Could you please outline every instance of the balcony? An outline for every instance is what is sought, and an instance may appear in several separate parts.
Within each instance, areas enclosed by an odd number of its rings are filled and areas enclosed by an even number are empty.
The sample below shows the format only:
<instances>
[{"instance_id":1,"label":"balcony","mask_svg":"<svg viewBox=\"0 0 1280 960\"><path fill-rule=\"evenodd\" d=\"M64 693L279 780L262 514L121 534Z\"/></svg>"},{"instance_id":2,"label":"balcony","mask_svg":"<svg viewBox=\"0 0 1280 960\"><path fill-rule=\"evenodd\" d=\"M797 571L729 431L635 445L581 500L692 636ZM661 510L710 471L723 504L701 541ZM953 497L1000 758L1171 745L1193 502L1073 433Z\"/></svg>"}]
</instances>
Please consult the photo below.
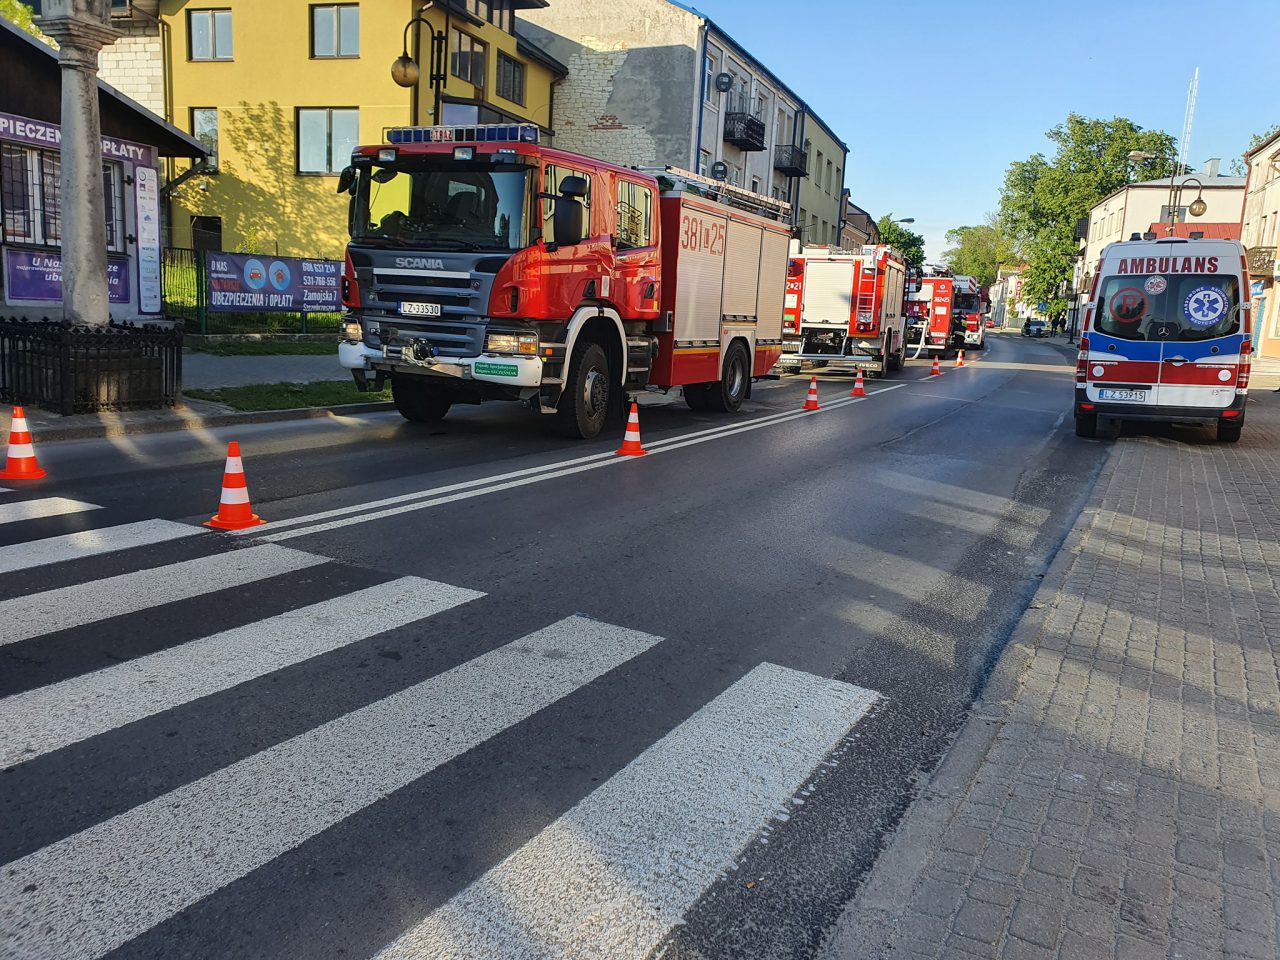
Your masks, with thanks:
<instances>
[{"instance_id":1,"label":"balcony","mask_svg":"<svg viewBox=\"0 0 1280 960\"><path fill-rule=\"evenodd\" d=\"M744 103L726 113L725 119L724 136L725 141L745 151L761 151L765 149L766 126L764 122L755 112L744 108Z\"/></svg>"},{"instance_id":2,"label":"balcony","mask_svg":"<svg viewBox=\"0 0 1280 960\"><path fill-rule=\"evenodd\" d=\"M804 177L807 173L807 154L801 147L792 145L780 145L775 148L773 167L777 171L789 177Z\"/></svg>"}]
</instances>

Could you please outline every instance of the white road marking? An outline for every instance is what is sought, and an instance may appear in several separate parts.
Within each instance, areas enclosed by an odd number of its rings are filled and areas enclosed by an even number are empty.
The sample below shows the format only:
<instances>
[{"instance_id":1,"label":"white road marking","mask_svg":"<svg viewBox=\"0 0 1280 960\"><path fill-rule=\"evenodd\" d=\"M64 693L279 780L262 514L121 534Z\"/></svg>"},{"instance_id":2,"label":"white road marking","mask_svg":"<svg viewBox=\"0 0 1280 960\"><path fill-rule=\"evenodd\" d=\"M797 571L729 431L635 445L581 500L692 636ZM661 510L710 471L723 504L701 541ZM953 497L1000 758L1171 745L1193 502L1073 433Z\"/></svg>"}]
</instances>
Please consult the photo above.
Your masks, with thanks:
<instances>
[{"instance_id":1,"label":"white road marking","mask_svg":"<svg viewBox=\"0 0 1280 960\"><path fill-rule=\"evenodd\" d=\"M328 562L327 558L287 548L264 545L181 562L54 589L0 602L0 621L6 626L0 644L9 644L50 633L257 581Z\"/></svg>"},{"instance_id":2,"label":"white road marking","mask_svg":"<svg viewBox=\"0 0 1280 960\"><path fill-rule=\"evenodd\" d=\"M509 472L441 486L296 517L272 521L269 528L258 527L227 532L231 535L265 539L275 532L287 528L318 523L325 520L436 497L460 491L548 473L560 476L562 470L580 465L595 464L604 465L619 460L615 452L607 451ZM715 427L671 437L645 442L645 448L651 451L674 443L700 437L711 439L723 433L741 429L741 424L727 423ZM748 420L749 427L766 426L779 421L792 419L799 415L810 415L809 411L792 410ZM843 401L830 401L824 409L844 405Z\"/></svg>"},{"instance_id":3,"label":"white road marking","mask_svg":"<svg viewBox=\"0 0 1280 960\"><path fill-rule=\"evenodd\" d=\"M405 577L184 644L108 668L0 700L0 767L13 765L253 679L482 597L482 593L415 577Z\"/></svg>"},{"instance_id":4,"label":"white road marking","mask_svg":"<svg viewBox=\"0 0 1280 960\"><path fill-rule=\"evenodd\" d=\"M168 541L208 532L202 528L170 521L156 519L93 530L83 531L0 548L0 573L4 573Z\"/></svg>"},{"instance_id":5,"label":"white road marking","mask_svg":"<svg viewBox=\"0 0 1280 960\"><path fill-rule=\"evenodd\" d=\"M575 615L245 759L5 865L0 877L0 950L6 957L77 960L101 956L382 798L403 787L653 647L663 639Z\"/></svg>"},{"instance_id":6,"label":"white road marking","mask_svg":"<svg viewBox=\"0 0 1280 960\"><path fill-rule=\"evenodd\" d=\"M51 517L99 509L99 505L58 497L50 497L12 503L0 504L0 524Z\"/></svg>"},{"instance_id":7,"label":"white road marking","mask_svg":"<svg viewBox=\"0 0 1280 960\"><path fill-rule=\"evenodd\" d=\"M540 960L647 958L709 885L719 877L879 697L872 691L766 663L756 668L649 749L501 863L378 954L377 960L491 958Z\"/></svg>"},{"instance_id":8,"label":"white road marking","mask_svg":"<svg viewBox=\"0 0 1280 960\"><path fill-rule=\"evenodd\" d=\"M555 469L555 465L539 468L541 472L500 483L493 482L496 478L471 483L476 488L422 500L417 499L388 508L321 522L311 522L321 515L296 519L311 524L299 529L270 531L254 539L258 542L279 542L495 493L548 480L624 463L636 462L631 458L619 457L611 453L580 459L589 462L567 461L576 465ZM874 390L864 397L854 398L846 396L826 403L819 411L793 411L736 425L732 425L699 434L685 435L645 444L650 456L814 415L834 409L866 401L885 393L907 386L906 382ZM349 508L339 508L345 513L367 509L370 504ZM328 511L329 516L339 511Z\"/></svg>"}]
</instances>

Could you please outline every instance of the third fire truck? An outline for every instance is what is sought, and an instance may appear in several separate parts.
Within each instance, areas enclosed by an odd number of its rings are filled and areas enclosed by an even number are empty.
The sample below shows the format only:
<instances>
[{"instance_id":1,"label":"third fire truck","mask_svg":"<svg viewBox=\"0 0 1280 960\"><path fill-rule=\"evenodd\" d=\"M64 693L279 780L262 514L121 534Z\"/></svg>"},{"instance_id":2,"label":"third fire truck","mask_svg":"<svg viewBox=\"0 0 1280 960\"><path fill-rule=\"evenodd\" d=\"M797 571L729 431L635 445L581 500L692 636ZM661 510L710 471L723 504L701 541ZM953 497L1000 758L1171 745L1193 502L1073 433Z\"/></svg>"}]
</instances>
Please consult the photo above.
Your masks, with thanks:
<instances>
[{"instance_id":1,"label":"third fire truck","mask_svg":"<svg viewBox=\"0 0 1280 960\"><path fill-rule=\"evenodd\" d=\"M968 276L953 276L944 268L926 265L917 289L907 295L905 307L908 327L908 342L915 352L925 352L948 358L967 345L981 349L985 347L985 320L981 287L975 278Z\"/></svg>"},{"instance_id":2,"label":"third fire truck","mask_svg":"<svg viewBox=\"0 0 1280 960\"><path fill-rule=\"evenodd\" d=\"M787 369L798 369L804 361L835 368L858 369L881 375L901 368L904 359L905 331L903 304L906 265L899 252L886 245L865 246L858 253L823 247L807 247L793 255L789 263L785 306L783 316L783 354L780 364Z\"/></svg>"}]
</instances>

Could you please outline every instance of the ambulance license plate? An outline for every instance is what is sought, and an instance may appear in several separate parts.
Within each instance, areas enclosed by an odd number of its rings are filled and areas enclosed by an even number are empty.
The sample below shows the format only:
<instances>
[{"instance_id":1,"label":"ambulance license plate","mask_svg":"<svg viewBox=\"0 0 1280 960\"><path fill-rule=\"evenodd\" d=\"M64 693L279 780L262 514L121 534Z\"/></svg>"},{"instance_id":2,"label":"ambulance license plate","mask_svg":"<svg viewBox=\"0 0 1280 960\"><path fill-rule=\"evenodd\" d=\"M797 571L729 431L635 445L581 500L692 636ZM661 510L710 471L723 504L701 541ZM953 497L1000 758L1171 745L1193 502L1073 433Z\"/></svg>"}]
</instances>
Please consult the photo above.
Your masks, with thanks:
<instances>
[{"instance_id":1,"label":"ambulance license plate","mask_svg":"<svg viewBox=\"0 0 1280 960\"><path fill-rule=\"evenodd\" d=\"M416 302L410 302L406 301L399 304L399 313L403 315L437 317L441 316L441 305L436 303Z\"/></svg>"},{"instance_id":2,"label":"ambulance license plate","mask_svg":"<svg viewBox=\"0 0 1280 960\"><path fill-rule=\"evenodd\" d=\"M1119 389L1099 389L1099 400L1108 400L1130 402L1146 402L1147 396L1147 390Z\"/></svg>"}]
</instances>

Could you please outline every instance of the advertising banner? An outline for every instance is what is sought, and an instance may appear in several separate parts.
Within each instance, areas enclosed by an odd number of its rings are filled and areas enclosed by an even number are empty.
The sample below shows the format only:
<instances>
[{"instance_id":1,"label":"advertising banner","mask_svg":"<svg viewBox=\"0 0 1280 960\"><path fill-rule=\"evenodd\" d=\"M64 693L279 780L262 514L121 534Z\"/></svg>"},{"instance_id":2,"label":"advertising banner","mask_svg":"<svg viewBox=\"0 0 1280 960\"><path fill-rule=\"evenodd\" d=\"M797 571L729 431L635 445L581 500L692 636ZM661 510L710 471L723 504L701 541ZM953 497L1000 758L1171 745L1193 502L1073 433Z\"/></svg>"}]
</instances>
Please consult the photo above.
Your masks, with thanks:
<instances>
[{"instance_id":1,"label":"advertising banner","mask_svg":"<svg viewBox=\"0 0 1280 960\"><path fill-rule=\"evenodd\" d=\"M59 253L9 248L5 253L6 281L5 288L7 301L38 301L61 302L63 297L61 271L61 259ZM129 304L131 290L129 264L128 260L108 259L107 267L110 303Z\"/></svg>"},{"instance_id":2,"label":"advertising banner","mask_svg":"<svg viewBox=\"0 0 1280 960\"><path fill-rule=\"evenodd\" d=\"M335 313L341 311L339 283L342 265L336 261L261 256L210 251L206 253L208 296L208 307L211 311L232 312L276 311L319 313Z\"/></svg>"},{"instance_id":3,"label":"advertising banner","mask_svg":"<svg viewBox=\"0 0 1280 960\"><path fill-rule=\"evenodd\" d=\"M0 139L60 151L61 133L60 125L0 111ZM149 165L153 163L155 156L153 147L104 135L101 139L103 157Z\"/></svg>"},{"instance_id":4,"label":"advertising banner","mask_svg":"<svg viewBox=\"0 0 1280 960\"><path fill-rule=\"evenodd\" d=\"M139 307L140 312L148 314L159 314L162 310L160 216L159 203L159 188L157 170L149 167L137 167L134 174L136 207Z\"/></svg>"}]
</instances>

